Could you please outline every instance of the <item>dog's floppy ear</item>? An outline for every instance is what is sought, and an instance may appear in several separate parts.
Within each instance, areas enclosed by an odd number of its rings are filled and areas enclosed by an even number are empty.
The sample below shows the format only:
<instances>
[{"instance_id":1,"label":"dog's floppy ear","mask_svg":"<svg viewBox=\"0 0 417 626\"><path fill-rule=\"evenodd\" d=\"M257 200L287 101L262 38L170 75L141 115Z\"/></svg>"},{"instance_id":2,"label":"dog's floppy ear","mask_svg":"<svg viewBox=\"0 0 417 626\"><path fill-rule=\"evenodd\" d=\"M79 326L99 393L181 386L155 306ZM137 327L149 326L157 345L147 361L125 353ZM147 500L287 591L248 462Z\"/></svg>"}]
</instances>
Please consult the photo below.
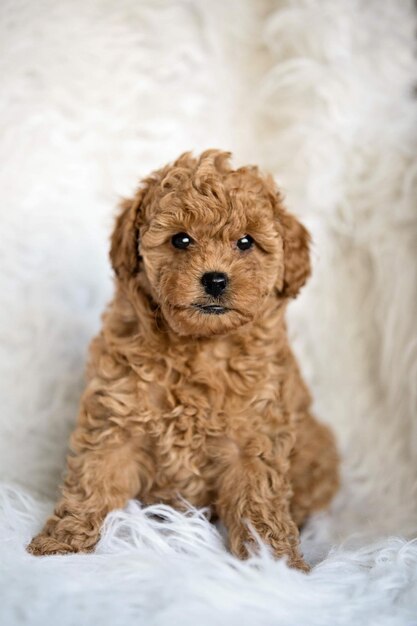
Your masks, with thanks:
<instances>
[{"instance_id":1,"label":"dog's floppy ear","mask_svg":"<svg viewBox=\"0 0 417 626\"><path fill-rule=\"evenodd\" d=\"M139 246L138 211L140 211L140 207L144 192L142 189L133 199L124 199L120 205L120 209L111 238L110 258L114 271L119 278L128 278L133 276L139 272L140 261Z\"/></svg>"},{"instance_id":2,"label":"dog's floppy ear","mask_svg":"<svg viewBox=\"0 0 417 626\"><path fill-rule=\"evenodd\" d=\"M291 214L282 207L280 195L275 198L275 204L279 225L279 231L283 240L284 264L284 271L279 280L277 287L278 296L286 298L295 298L307 280L311 273L310 256L310 235L306 228Z\"/></svg>"}]
</instances>

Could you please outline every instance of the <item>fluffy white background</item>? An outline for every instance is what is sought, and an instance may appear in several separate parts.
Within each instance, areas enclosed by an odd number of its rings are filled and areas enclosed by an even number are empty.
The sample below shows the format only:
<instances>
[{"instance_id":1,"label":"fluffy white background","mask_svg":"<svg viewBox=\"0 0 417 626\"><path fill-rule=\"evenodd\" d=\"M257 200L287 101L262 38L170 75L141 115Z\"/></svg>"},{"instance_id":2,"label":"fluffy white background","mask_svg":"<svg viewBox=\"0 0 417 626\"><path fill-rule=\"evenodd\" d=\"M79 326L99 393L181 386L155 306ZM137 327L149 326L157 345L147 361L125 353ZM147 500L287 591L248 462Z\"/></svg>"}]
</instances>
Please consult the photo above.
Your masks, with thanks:
<instances>
[{"instance_id":1,"label":"fluffy white background","mask_svg":"<svg viewBox=\"0 0 417 626\"><path fill-rule=\"evenodd\" d=\"M18 624L195 624L284 625L417 624L417 545L410 541L417 533L417 424L416 420L417 320L417 121L414 95L416 10L409 0L260 0L161 1L155 0L3 0L1 7L0 262L0 472L0 622L6 626ZM291 331L306 376L314 392L317 414L335 428L344 459L344 486L330 513L314 519L302 537L307 555L316 566L308 578L271 559L266 552L242 565L227 555L217 531L197 511L186 517L166 509L164 525L136 503L110 516L96 555L34 559L23 548L49 511L61 476L68 434L75 419L87 344L99 324L99 315L111 292L111 274L107 259L108 238L117 197L131 192L139 177L188 149L200 150L210 146L233 150L236 163L257 162L274 173L286 192L288 206L303 218L314 236L314 278L290 310Z\"/></svg>"}]
</instances>

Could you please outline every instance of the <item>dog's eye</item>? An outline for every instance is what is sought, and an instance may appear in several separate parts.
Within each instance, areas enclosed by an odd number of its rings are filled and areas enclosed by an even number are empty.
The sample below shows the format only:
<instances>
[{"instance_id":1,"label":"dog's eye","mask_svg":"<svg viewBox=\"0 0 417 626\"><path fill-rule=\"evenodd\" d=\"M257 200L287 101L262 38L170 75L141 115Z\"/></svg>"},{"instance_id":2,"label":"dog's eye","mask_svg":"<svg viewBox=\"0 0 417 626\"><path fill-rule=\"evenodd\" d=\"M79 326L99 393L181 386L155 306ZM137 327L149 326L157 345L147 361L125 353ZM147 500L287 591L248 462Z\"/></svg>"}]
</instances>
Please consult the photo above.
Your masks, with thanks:
<instances>
[{"instance_id":1,"label":"dog's eye","mask_svg":"<svg viewBox=\"0 0 417 626\"><path fill-rule=\"evenodd\" d=\"M182 232L176 234L171 238L171 242L174 247L180 249L186 249L193 241L191 237L186 233Z\"/></svg>"},{"instance_id":2,"label":"dog's eye","mask_svg":"<svg viewBox=\"0 0 417 626\"><path fill-rule=\"evenodd\" d=\"M242 251L250 249L253 245L254 243L254 239L249 235L245 235L237 241L237 247Z\"/></svg>"}]
</instances>

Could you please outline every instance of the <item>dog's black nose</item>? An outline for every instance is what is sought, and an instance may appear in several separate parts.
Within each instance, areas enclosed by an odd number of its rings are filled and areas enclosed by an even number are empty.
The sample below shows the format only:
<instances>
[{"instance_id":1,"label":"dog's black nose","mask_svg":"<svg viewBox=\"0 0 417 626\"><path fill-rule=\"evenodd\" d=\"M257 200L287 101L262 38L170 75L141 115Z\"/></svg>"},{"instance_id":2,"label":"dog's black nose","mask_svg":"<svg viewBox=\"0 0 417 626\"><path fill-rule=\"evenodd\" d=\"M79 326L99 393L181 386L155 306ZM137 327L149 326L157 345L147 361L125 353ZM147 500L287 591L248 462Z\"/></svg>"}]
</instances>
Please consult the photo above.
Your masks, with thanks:
<instances>
[{"instance_id":1,"label":"dog's black nose","mask_svg":"<svg viewBox=\"0 0 417 626\"><path fill-rule=\"evenodd\" d=\"M226 274L221 272L208 272L202 275L201 281L207 294L212 296L217 297L224 291L226 287L228 282L228 278Z\"/></svg>"}]
</instances>

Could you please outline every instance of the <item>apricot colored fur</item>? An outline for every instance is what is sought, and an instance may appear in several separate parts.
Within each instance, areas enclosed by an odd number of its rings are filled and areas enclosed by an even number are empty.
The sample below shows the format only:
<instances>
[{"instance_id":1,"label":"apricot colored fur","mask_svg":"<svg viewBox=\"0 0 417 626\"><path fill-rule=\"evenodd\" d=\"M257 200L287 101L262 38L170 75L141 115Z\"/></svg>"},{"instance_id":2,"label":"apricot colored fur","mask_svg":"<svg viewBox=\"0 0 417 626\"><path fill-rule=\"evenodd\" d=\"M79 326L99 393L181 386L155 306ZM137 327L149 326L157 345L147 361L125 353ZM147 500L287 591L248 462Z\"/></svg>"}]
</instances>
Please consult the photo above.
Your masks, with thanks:
<instances>
[{"instance_id":1,"label":"apricot colored fur","mask_svg":"<svg viewBox=\"0 0 417 626\"><path fill-rule=\"evenodd\" d=\"M145 503L162 502L181 508L184 499L199 507L209 505L227 526L231 551L244 558L253 539L250 527L270 546L277 557L286 556L292 566L307 570L299 549L299 528L309 513L327 506L338 486L338 457L331 432L310 415L310 397L288 342L284 316L288 300L296 296L309 275L309 235L302 225L286 211L271 178L261 176L256 167L229 168L229 154L210 149L196 159L187 153L143 182L133 199L123 201L112 238L111 259L116 275L116 293L103 318L103 329L91 345L87 387L83 395L77 426L71 440L71 454L61 499L39 535L32 540L28 550L39 555L93 550L105 515L135 496ZM213 303L201 285L201 275L208 271L225 271L231 280L225 294L216 300L231 310L222 315L206 315L194 306ZM186 231L195 242L186 250L172 247L172 234ZM246 252L238 249L235 242L246 233L251 235L257 244Z\"/></svg>"}]
</instances>

